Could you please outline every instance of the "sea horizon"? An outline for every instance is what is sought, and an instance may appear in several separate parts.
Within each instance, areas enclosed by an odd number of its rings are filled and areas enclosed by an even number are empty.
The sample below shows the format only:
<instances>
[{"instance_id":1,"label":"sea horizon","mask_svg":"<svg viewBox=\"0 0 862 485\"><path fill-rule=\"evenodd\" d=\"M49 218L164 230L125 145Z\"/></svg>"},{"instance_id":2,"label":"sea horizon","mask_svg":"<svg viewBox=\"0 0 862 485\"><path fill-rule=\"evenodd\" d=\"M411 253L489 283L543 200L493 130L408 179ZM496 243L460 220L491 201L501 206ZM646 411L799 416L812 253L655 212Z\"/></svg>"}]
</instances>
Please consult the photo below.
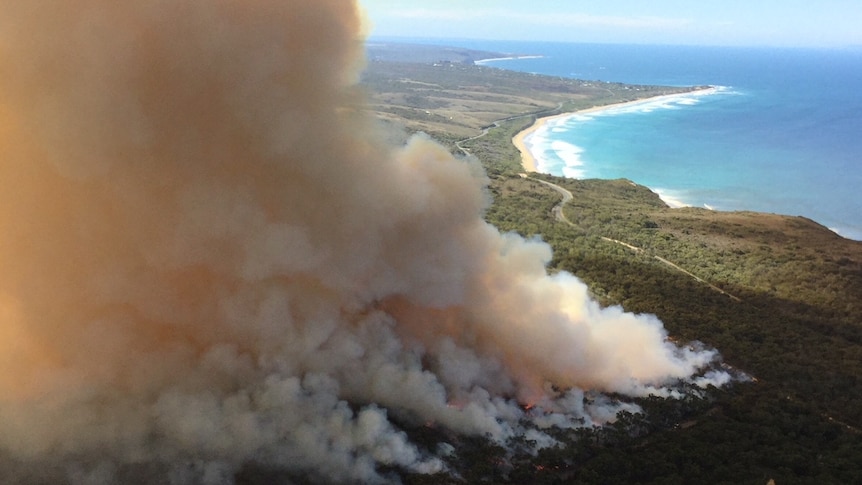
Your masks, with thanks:
<instances>
[{"instance_id":1,"label":"sea horizon","mask_svg":"<svg viewBox=\"0 0 862 485\"><path fill-rule=\"evenodd\" d=\"M440 40L442 44L502 53L507 56L480 61L483 65L518 71L596 81L669 86L713 86L718 89L706 95L696 93L555 118L530 135L524 142L537 162L538 171L575 178L629 179L658 193L670 206L692 206L725 211L753 211L806 217L849 239L862 240L862 139L862 91L862 49L667 46L494 41Z\"/></svg>"}]
</instances>

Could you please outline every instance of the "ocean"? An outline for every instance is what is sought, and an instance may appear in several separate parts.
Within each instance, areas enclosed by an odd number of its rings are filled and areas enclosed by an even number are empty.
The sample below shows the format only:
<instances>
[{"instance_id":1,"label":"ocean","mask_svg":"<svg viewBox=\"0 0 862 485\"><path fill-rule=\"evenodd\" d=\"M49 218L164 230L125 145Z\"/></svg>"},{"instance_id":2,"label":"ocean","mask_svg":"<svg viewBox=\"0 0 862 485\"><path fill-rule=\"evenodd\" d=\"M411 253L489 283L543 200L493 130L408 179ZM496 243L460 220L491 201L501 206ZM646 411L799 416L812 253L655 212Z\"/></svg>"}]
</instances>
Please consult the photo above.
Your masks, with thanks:
<instances>
[{"instance_id":1,"label":"ocean","mask_svg":"<svg viewBox=\"0 0 862 485\"><path fill-rule=\"evenodd\" d=\"M862 50L619 45L476 41L447 41L449 45L538 57L490 61L485 65L514 70L597 81L679 86L710 85L718 87L713 94L684 96L555 120L526 140L539 162L539 171L580 178L629 179L653 189L672 205L688 205L720 210L750 210L808 217L848 238L862 240Z\"/></svg>"}]
</instances>

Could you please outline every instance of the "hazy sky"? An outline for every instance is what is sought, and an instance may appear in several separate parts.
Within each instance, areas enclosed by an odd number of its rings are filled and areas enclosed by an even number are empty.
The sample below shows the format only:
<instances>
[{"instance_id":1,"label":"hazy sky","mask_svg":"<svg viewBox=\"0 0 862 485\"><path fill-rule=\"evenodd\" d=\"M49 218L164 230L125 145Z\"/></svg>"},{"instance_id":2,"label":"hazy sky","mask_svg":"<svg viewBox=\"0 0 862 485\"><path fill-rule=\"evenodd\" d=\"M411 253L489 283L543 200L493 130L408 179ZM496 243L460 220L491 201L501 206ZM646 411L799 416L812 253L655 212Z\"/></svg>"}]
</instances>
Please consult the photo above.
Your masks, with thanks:
<instances>
[{"instance_id":1,"label":"hazy sky","mask_svg":"<svg viewBox=\"0 0 862 485\"><path fill-rule=\"evenodd\" d=\"M710 1L684 0L597 0L587 1L549 0L360 0L372 23L371 36L390 36L516 40L536 40L658 44L815 46L835 46L862 45L862 0L732 0Z\"/></svg>"}]
</instances>

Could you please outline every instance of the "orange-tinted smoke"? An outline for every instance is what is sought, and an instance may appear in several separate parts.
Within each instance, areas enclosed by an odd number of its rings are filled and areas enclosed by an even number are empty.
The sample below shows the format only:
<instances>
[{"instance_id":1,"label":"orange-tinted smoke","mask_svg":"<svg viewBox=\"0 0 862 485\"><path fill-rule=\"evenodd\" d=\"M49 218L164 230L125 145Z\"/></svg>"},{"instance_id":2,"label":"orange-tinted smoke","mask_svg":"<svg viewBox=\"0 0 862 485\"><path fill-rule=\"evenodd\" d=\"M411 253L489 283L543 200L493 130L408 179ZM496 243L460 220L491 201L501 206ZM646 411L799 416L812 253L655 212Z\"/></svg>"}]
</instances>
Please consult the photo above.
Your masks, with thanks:
<instances>
[{"instance_id":1,"label":"orange-tinted smoke","mask_svg":"<svg viewBox=\"0 0 862 485\"><path fill-rule=\"evenodd\" d=\"M402 148L387 147L353 85L362 60L361 20L354 3L342 0L1 1L0 6L0 441L0 468L7 454L31 470L58 469L123 483L124 470L151 463L184 477L189 462L201 463L201 475L233 474L248 461L323 473L331 480L376 481L375 463L436 472L441 461L424 455L388 422L386 409L400 410L463 432L489 434L500 440L517 431L523 413L514 399L547 395L547 383L637 394L674 378L687 376L713 356L708 352L681 351L669 343L658 320L597 307L581 282L566 274L549 277L544 269L551 252L545 244L499 233L481 219L486 201L481 170L421 135Z\"/></svg>"}]
</instances>

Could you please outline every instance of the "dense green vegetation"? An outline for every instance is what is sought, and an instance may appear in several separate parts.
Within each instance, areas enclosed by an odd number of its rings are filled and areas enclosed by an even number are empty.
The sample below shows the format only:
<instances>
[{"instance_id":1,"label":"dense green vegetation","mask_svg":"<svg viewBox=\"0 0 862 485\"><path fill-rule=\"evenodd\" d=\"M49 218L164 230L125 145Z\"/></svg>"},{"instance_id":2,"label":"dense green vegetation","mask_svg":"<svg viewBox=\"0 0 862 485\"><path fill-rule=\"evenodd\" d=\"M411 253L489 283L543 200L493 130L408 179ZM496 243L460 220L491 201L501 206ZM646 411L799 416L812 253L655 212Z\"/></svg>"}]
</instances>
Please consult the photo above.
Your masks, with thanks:
<instances>
[{"instance_id":1,"label":"dense green vegetation","mask_svg":"<svg viewBox=\"0 0 862 485\"><path fill-rule=\"evenodd\" d=\"M487 218L503 230L514 230L526 235L539 234L555 248L554 268L569 270L585 280L603 304L620 304L630 311L657 314L679 341L698 340L720 349L727 363L748 373L755 380L710 392L708 401L688 403L646 402L644 416L635 416L635 426L649 431L630 437L626 422L608 429L563 436L566 448L542 452L517 472L529 475L506 478L510 483L539 483L563 480L580 483L764 483L771 478L778 483L860 483L862 479L862 388L858 379L862 372L862 332L858 295L862 294L862 271L859 244L841 238L805 219L749 213L731 214L692 209L668 209L651 191L627 181L571 180L542 176L568 188L576 197L564 210L573 227L555 220L549 212L560 196L537 182L502 176L492 179L491 188L496 200ZM654 258L658 254L739 298L735 300ZM644 249L639 253L602 237L616 239Z\"/></svg>"},{"instance_id":2,"label":"dense green vegetation","mask_svg":"<svg viewBox=\"0 0 862 485\"><path fill-rule=\"evenodd\" d=\"M489 191L494 201L485 218L501 230L541 237L555 248L551 270L567 270L582 278L602 305L621 305L628 311L656 314L678 341L698 340L720 350L727 365L751 375L753 379L682 400L646 399L638 401L646 413L622 416L615 425L602 429L559 432L561 447L543 450L534 456L514 442L515 453L476 437L459 437L444 430L403 425L414 440L421 443L449 442L457 447L449 462L454 475L402 475L406 483L720 483L783 484L862 483L862 243L846 240L805 218L743 212L725 213L693 208L670 209L650 190L626 180L574 180L531 173L531 178L520 178L520 157L510 138L535 120L531 114L553 106L526 103L517 106L525 116L496 124L482 137L466 140L480 133L437 127L454 152L466 151L479 159L490 176ZM575 198L562 209L570 223L557 220L551 212L561 195L536 179L549 181L570 190ZM560 109L610 102L568 93L569 99L553 98ZM452 81L450 88L478 83L483 71L471 71L459 82ZM399 78L406 76L403 66L393 66ZM501 119L518 113L504 113Z\"/></svg>"}]
</instances>

